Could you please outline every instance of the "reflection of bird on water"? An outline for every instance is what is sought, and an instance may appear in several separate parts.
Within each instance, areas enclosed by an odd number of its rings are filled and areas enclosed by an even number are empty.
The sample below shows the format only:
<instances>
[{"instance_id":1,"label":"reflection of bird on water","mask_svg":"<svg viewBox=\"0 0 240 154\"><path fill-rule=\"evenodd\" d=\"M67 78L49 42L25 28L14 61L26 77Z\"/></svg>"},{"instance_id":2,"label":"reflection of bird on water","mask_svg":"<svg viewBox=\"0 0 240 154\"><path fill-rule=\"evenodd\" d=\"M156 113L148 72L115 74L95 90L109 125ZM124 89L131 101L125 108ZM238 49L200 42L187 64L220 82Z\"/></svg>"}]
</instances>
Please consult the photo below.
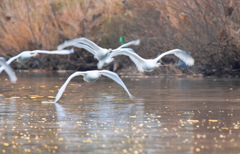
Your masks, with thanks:
<instances>
[{"instance_id":1,"label":"reflection of bird on water","mask_svg":"<svg viewBox=\"0 0 240 154\"><path fill-rule=\"evenodd\" d=\"M125 55L129 57L135 64L140 72L150 72L157 68L161 66L161 64L157 62L163 57L170 54L173 54L179 58L183 62L187 65L190 66L194 65L194 60L191 56L191 55L187 53L187 52L180 49L174 49L163 53L154 59L145 59L141 57L131 49L130 48L126 48L124 49L119 49L114 52L112 52L105 57L104 59L99 62L100 64L98 68L102 68L102 66L105 66L105 62L107 64L112 61L112 57L119 55Z\"/></svg>"},{"instance_id":2,"label":"reflection of bird on water","mask_svg":"<svg viewBox=\"0 0 240 154\"><path fill-rule=\"evenodd\" d=\"M72 49L70 50L62 50L52 51L40 50L28 51L24 51L19 54L18 55L11 58L6 62L9 65L12 61L16 60L20 62L26 62L29 58L37 56L40 52L41 55L41 53L46 54L52 54L65 55L73 53L75 51ZM0 71L0 73L3 69L1 66Z\"/></svg>"},{"instance_id":3,"label":"reflection of bird on water","mask_svg":"<svg viewBox=\"0 0 240 154\"><path fill-rule=\"evenodd\" d=\"M3 70L5 70L9 77L11 82L14 83L16 83L17 79L17 78L14 71L11 67L12 66L8 65L3 57L0 57L0 65Z\"/></svg>"},{"instance_id":4,"label":"reflection of bird on water","mask_svg":"<svg viewBox=\"0 0 240 154\"><path fill-rule=\"evenodd\" d=\"M63 121L65 120L60 118L62 117L66 117L66 111L65 110L60 104L56 103L55 102L56 111L58 119L58 121Z\"/></svg>"},{"instance_id":5,"label":"reflection of bird on water","mask_svg":"<svg viewBox=\"0 0 240 154\"><path fill-rule=\"evenodd\" d=\"M87 82L93 82L97 81L100 77L102 75L106 76L110 78L116 82L123 87L128 94L131 99L135 98L134 97L128 90L124 83L123 82L117 74L113 72L106 70L96 71L98 70L94 70L92 71L80 72L76 72L69 76L68 78L59 90L54 101L55 102L41 102L44 103L55 103L59 100L63 93L66 87L72 78L76 77L77 76L81 75L83 76L83 80Z\"/></svg>"},{"instance_id":6,"label":"reflection of bird on water","mask_svg":"<svg viewBox=\"0 0 240 154\"><path fill-rule=\"evenodd\" d=\"M90 40L86 38L82 37L82 38L73 39L68 41L66 41L58 46L57 49L60 50L64 49L65 48L70 46L74 46L80 48L82 48L89 51L89 52L93 54L96 59L99 60L103 59L105 56L111 52L114 52L115 50L124 48L131 45L138 45L140 44L140 40L134 40L130 42L126 43L122 45L116 49L107 49L100 47L96 44ZM86 46L88 47L85 47Z\"/></svg>"}]
</instances>

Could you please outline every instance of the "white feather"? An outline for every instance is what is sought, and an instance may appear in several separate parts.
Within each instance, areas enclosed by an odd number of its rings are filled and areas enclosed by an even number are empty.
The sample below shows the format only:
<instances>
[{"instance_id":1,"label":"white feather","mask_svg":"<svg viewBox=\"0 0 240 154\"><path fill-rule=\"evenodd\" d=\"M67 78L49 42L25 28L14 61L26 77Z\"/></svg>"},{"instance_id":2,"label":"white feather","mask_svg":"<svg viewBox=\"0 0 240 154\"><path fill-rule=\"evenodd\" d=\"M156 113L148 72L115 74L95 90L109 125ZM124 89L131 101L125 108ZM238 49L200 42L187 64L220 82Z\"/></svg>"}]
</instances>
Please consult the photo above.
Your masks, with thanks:
<instances>
[{"instance_id":1,"label":"white feather","mask_svg":"<svg viewBox=\"0 0 240 154\"><path fill-rule=\"evenodd\" d=\"M12 83L16 83L17 79L17 78L14 71L11 67L12 66L8 65L3 57L0 57L0 62L1 68L3 68L6 72L9 77L9 78Z\"/></svg>"},{"instance_id":2,"label":"white feather","mask_svg":"<svg viewBox=\"0 0 240 154\"><path fill-rule=\"evenodd\" d=\"M189 66L193 66L194 64L194 60L191 56L190 54L183 50L179 49L174 49L163 53L156 58L155 60L158 61L163 57L167 55L174 54L176 56Z\"/></svg>"},{"instance_id":3,"label":"white feather","mask_svg":"<svg viewBox=\"0 0 240 154\"><path fill-rule=\"evenodd\" d=\"M113 72L106 70L99 71L95 70L91 71L81 72L76 72L69 76L68 78L59 90L53 103L56 103L61 97L64 91L71 80L73 78L80 75L84 76L84 80L88 82L92 82L96 81L99 77L99 74L106 76L110 78L116 82L124 88L124 89L128 94L131 99L135 98L134 97L128 90L124 83L123 82L117 74ZM47 103L51 103L53 102L49 102ZM47 102L42 102L45 103Z\"/></svg>"}]
</instances>

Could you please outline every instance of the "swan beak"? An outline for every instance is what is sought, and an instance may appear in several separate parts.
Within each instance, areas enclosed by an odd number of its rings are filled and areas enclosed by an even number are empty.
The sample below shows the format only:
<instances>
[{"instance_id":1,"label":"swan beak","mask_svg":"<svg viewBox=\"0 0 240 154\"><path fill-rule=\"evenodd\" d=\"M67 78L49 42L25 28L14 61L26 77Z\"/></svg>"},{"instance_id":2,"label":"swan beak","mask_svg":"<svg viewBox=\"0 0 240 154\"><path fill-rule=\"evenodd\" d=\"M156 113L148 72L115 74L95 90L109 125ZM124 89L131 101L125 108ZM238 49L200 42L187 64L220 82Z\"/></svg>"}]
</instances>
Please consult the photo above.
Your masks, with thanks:
<instances>
[{"instance_id":1,"label":"swan beak","mask_svg":"<svg viewBox=\"0 0 240 154\"><path fill-rule=\"evenodd\" d=\"M158 66L159 67L162 65L159 63Z\"/></svg>"},{"instance_id":2,"label":"swan beak","mask_svg":"<svg viewBox=\"0 0 240 154\"><path fill-rule=\"evenodd\" d=\"M36 53L35 53L36 56L40 54Z\"/></svg>"},{"instance_id":3,"label":"swan beak","mask_svg":"<svg viewBox=\"0 0 240 154\"><path fill-rule=\"evenodd\" d=\"M100 77L101 77L101 74L96 74Z\"/></svg>"}]
</instances>

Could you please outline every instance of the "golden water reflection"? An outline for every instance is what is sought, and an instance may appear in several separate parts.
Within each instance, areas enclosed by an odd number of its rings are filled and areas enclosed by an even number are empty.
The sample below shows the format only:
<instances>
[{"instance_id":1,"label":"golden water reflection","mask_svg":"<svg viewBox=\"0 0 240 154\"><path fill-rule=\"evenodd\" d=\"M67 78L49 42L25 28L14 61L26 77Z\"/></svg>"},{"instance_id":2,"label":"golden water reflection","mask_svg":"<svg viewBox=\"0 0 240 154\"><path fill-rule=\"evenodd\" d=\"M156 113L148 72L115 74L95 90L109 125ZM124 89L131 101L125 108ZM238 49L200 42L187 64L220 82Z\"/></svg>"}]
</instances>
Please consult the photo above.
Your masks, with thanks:
<instances>
[{"instance_id":1,"label":"golden water reflection","mask_svg":"<svg viewBox=\"0 0 240 154\"><path fill-rule=\"evenodd\" d=\"M81 77L73 80L64 93L58 104L42 104L41 101L53 100L59 87L63 84L69 73L63 74L48 73L48 74L30 73L18 73L19 79L15 86L1 77L0 102L0 141L1 153L84 153L196 153L235 153L240 151L239 145L240 141L239 121L240 117L239 79L212 79L167 77L155 78L122 78L131 93L138 99L134 100L130 100L124 90L117 84L107 78L103 78L94 83L89 83L83 82Z\"/></svg>"}]
</instances>

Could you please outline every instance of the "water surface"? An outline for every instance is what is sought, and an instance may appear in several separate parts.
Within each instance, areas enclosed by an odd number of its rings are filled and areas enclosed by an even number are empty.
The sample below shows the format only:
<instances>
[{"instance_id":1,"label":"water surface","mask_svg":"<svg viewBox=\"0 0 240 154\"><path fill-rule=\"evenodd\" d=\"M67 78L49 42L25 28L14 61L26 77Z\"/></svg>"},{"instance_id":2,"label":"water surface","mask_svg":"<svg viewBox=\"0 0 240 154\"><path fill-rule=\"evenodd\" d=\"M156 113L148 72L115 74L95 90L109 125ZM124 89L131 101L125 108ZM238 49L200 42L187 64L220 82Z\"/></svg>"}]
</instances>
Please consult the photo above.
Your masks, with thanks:
<instances>
[{"instance_id":1,"label":"water surface","mask_svg":"<svg viewBox=\"0 0 240 154\"><path fill-rule=\"evenodd\" d=\"M18 79L17 84L12 84L6 80L4 74L0 78L1 83L0 88L0 145L1 153L105 153L129 153L134 154L147 153L240 153L240 100L239 95L240 79L212 79L179 77L142 78L138 77L130 78L122 78L129 90L138 99L134 100L130 100L127 94L118 84L107 78L103 77L95 83L89 83L83 82L82 77L78 77L72 80L66 89L62 97L57 104L42 104L41 101L52 101L60 88L67 78L71 73L49 73L17 73Z\"/></svg>"}]
</instances>

